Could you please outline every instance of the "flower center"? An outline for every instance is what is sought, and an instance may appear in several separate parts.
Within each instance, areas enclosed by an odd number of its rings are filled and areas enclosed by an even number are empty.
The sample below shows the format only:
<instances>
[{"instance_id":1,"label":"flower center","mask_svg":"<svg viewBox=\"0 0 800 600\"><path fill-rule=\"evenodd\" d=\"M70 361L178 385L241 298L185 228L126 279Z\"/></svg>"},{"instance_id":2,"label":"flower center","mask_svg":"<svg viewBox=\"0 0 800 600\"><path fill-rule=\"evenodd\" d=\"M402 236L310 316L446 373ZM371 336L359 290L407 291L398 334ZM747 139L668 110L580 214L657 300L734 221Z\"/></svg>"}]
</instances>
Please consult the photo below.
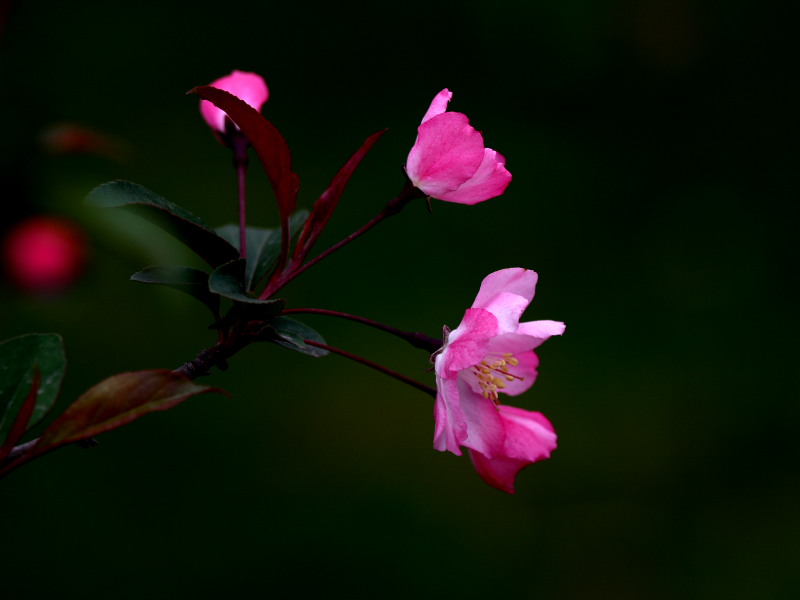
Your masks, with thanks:
<instances>
[{"instance_id":1,"label":"flower center","mask_svg":"<svg viewBox=\"0 0 800 600\"><path fill-rule=\"evenodd\" d=\"M516 380L524 381L524 378L511 373L509 367L513 367L519 365L519 360L514 357L513 353L505 353L501 355L488 355L481 362L470 369L470 374L474 377L484 399L491 399L496 405L499 404L498 397L498 391L506 387L506 382L510 382Z\"/></svg>"}]
</instances>

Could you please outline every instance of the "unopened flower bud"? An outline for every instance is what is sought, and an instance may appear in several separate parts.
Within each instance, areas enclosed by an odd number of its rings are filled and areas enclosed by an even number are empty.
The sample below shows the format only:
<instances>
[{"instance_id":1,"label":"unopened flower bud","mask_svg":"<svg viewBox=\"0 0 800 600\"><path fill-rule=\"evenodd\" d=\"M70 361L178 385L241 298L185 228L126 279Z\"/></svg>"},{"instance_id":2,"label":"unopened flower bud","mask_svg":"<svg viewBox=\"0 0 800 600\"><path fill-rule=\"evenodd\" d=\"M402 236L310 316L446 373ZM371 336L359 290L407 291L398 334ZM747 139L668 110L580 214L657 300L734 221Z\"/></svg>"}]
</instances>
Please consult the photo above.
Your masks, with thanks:
<instances>
[{"instance_id":1,"label":"unopened flower bud","mask_svg":"<svg viewBox=\"0 0 800 600\"><path fill-rule=\"evenodd\" d=\"M211 83L210 86L230 93L259 111L270 95L263 77L255 73L235 70L230 74L220 78ZM227 114L208 101L200 100L200 111L203 118L217 135L222 136L226 135L226 124Z\"/></svg>"}]
</instances>

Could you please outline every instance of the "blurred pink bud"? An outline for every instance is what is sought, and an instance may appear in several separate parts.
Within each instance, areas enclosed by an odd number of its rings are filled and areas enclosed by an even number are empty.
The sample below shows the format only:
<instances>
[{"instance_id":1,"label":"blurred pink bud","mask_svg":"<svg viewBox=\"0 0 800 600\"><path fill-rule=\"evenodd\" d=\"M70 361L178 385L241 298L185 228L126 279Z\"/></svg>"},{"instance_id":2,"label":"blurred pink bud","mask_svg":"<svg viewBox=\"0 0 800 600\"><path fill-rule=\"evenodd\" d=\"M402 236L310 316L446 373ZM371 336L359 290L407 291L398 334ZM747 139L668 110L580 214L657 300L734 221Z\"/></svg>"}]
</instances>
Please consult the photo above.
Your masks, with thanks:
<instances>
[{"instance_id":1,"label":"blurred pink bud","mask_svg":"<svg viewBox=\"0 0 800 600\"><path fill-rule=\"evenodd\" d=\"M60 292L70 286L82 272L87 256L87 246L84 234L73 224L56 217L31 217L18 224L9 231L3 244L3 258L7 272L12 281L25 291L44 294Z\"/></svg>"},{"instance_id":2,"label":"blurred pink bud","mask_svg":"<svg viewBox=\"0 0 800 600\"><path fill-rule=\"evenodd\" d=\"M262 77L256 73L234 70L231 74L218 79L211 83L211 87L226 91L237 97L259 112L269 96L267 85ZM200 111L202 116L215 133L223 136L226 132L226 122L227 114L208 101L200 100Z\"/></svg>"},{"instance_id":3,"label":"blurred pink bud","mask_svg":"<svg viewBox=\"0 0 800 600\"><path fill-rule=\"evenodd\" d=\"M444 88L433 100L418 129L417 139L408 156L406 171L413 184L429 196L442 200L471 205L501 195L509 184L512 177L505 167L505 158L493 150L485 147L482 135L471 126L465 114L445 111L453 93Z\"/></svg>"}]
</instances>

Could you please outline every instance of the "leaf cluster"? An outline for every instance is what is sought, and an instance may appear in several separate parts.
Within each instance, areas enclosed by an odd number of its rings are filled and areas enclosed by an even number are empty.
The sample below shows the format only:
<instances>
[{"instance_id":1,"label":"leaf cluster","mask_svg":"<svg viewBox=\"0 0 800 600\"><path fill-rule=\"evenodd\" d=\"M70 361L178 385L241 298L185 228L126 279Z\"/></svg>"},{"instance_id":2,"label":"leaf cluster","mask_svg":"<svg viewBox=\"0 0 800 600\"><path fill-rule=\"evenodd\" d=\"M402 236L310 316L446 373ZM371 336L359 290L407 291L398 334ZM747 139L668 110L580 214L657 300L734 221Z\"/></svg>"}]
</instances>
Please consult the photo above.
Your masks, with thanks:
<instances>
[{"instance_id":1,"label":"leaf cluster","mask_svg":"<svg viewBox=\"0 0 800 600\"><path fill-rule=\"evenodd\" d=\"M98 186L85 198L88 205L100 208L118 208L145 218L179 240L209 266L207 270L186 266L151 266L132 274L132 281L165 286L189 295L206 306L214 316L210 327L219 331L219 342L176 371L153 370L116 374L91 387L45 428L37 439L21 444L23 437L41 424L58 397L66 365L62 340L57 334L29 334L0 343L0 477L24 463L64 445L89 440L96 435L120 427L148 413L169 409L191 396L222 390L195 384L193 378L207 373L212 366L224 367L226 359L250 342L265 341L318 358L327 354L323 337L305 324L282 315L286 300L272 296L301 271L305 260L327 224L357 166L384 132L373 133L343 166L309 211L296 209L300 178L292 170L290 149L276 127L248 105L225 91L206 86L191 91L225 111L254 149L270 181L278 207L280 226L275 228L247 227L245 234L248 251L246 259L240 256L240 230L235 224L214 229L195 214L140 185L126 181L114 181ZM291 241L299 237L292 253Z\"/></svg>"}]
</instances>

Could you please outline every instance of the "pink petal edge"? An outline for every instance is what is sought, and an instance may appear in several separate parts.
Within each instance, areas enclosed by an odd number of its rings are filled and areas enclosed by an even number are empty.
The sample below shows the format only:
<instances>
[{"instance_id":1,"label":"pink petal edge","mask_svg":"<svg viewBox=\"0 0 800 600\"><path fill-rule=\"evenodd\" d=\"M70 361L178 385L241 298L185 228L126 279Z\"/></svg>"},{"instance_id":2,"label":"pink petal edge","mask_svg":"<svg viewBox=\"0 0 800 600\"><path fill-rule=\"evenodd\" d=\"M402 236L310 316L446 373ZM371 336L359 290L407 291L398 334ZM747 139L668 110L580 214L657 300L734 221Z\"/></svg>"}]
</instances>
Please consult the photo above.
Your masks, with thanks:
<instances>
[{"instance_id":1,"label":"pink petal edge","mask_svg":"<svg viewBox=\"0 0 800 600\"><path fill-rule=\"evenodd\" d=\"M492 273L485 277L481 283L479 291L472 306L474 308L482 308L491 303L496 296L502 293L512 293L526 298L529 303L533 299L538 276L536 272L525 268L506 268Z\"/></svg>"},{"instance_id":2,"label":"pink petal edge","mask_svg":"<svg viewBox=\"0 0 800 600\"><path fill-rule=\"evenodd\" d=\"M481 164L473 176L455 190L442 194L438 199L468 205L472 205L502 195L512 180L512 175L505 167L505 160L503 156L493 150L486 148Z\"/></svg>"},{"instance_id":3,"label":"pink petal edge","mask_svg":"<svg viewBox=\"0 0 800 600\"><path fill-rule=\"evenodd\" d=\"M263 78L257 73L235 70L228 75L222 77L209 84L213 87L229 92L259 111L267 100L269 96L269 90ZM225 132L225 123L226 113L218 108L213 103L201 99L200 106L201 115L211 128L221 134Z\"/></svg>"},{"instance_id":4,"label":"pink petal edge","mask_svg":"<svg viewBox=\"0 0 800 600\"><path fill-rule=\"evenodd\" d=\"M449 101L452 99L452 92L445 88L435 96L428 110L422 119L421 124L424 123L433 117L446 112Z\"/></svg>"}]
</instances>

